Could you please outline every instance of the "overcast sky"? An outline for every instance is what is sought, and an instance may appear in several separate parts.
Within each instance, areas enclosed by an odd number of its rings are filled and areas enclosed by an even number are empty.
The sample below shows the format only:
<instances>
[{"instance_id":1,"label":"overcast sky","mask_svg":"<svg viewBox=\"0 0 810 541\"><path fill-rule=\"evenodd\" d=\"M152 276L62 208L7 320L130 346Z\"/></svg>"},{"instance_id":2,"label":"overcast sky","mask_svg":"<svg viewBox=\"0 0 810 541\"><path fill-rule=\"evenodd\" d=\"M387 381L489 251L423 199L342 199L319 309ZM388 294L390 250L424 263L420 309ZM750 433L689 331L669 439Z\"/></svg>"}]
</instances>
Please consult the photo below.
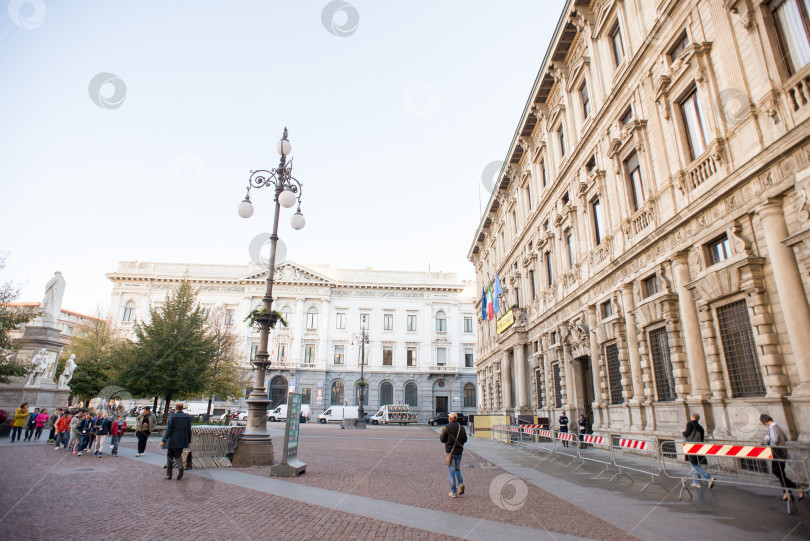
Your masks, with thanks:
<instances>
[{"instance_id":1,"label":"overcast sky","mask_svg":"<svg viewBox=\"0 0 810 541\"><path fill-rule=\"evenodd\" d=\"M7 14L0 13L0 251L8 256L0 281L12 281L22 288L22 300L39 301L54 270L61 270L67 282L63 308L92 314L109 304L110 283L104 276L124 260L202 263L247 264L250 240L272 228L272 195L269 189L253 191L254 217L244 221L235 211L244 195L250 170L277 166L276 143L287 125L294 159L294 175L304 184L302 208L308 224L301 232L289 228L290 210L283 210L280 233L292 260L335 267L447 271L473 279L473 269L466 257L488 195L480 184L487 164L504 158L564 3L560 0L494 2L266 1L217 2L200 0L137 2L10 0Z\"/></svg>"}]
</instances>

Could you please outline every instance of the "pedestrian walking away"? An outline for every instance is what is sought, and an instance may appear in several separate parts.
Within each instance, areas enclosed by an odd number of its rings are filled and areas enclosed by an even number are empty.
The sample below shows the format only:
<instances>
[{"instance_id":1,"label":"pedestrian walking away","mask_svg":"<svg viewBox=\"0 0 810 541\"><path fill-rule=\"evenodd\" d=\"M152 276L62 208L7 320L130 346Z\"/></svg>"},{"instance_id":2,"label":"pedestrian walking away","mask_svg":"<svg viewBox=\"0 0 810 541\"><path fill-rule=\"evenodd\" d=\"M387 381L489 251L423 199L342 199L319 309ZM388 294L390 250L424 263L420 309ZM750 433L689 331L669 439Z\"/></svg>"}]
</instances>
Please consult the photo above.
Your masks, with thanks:
<instances>
[{"instance_id":1,"label":"pedestrian walking away","mask_svg":"<svg viewBox=\"0 0 810 541\"><path fill-rule=\"evenodd\" d=\"M39 440L40 439L45 426L49 419L47 409L42 409L38 416L36 417L35 422L35 427L34 440Z\"/></svg>"},{"instance_id":2,"label":"pedestrian walking away","mask_svg":"<svg viewBox=\"0 0 810 541\"><path fill-rule=\"evenodd\" d=\"M773 459L771 464L772 472L779 480L781 485L784 489L784 493L783 500L788 500L791 489L796 490L800 501L804 499L804 492L798 488L795 482L788 478L785 472L785 463L788 458L788 454L785 448L786 438L785 434L769 415L761 414L760 420L768 429L767 435L764 439L765 443L771 446Z\"/></svg>"},{"instance_id":3,"label":"pedestrian walking away","mask_svg":"<svg viewBox=\"0 0 810 541\"><path fill-rule=\"evenodd\" d=\"M112 443L111 456L118 456L118 447L127 427L127 425L125 417L120 417L114 422L113 422L111 431L112 437Z\"/></svg>"},{"instance_id":4,"label":"pedestrian walking away","mask_svg":"<svg viewBox=\"0 0 810 541\"><path fill-rule=\"evenodd\" d=\"M714 487L715 479L702 467L708 463L704 456L698 456L690 455L685 458L690 463L693 473L695 479L692 484L693 487L702 488L703 485L701 479L709 480L708 487L710 489ZM683 433L686 442L703 442L705 435L704 429L699 423L700 415L697 413L693 413L690 420L687 424L686 429Z\"/></svg>"},{"instance_id":5,"label":"pedestrian walking away","mask_svg":"<svg viewBox=\"0 0 810 541\"><path fill-rule=\"evenodd\" d=\"M173 466L176 460L178 468L177 480L181 480L184 472L184 465L182 461L182 451L189 446L191 441L191 417L183 411L184 405L179 403L175 405L175 413L169 418L165 432L159 446L167 450L167 466L166 479L171 481L173 472Z\"/></svg>"},{"instance_id":6,"label":"pedestrian walking away","mask_svg":"<svg viewBox=\"0 0 810 541\"><path fill-rule=\"evenodd\" d=\"M26 419L25 425L25 432L24 441L30 441L34 433L35 429L36 419L38 416L40 411L39 408L35 408L34 412L29 413Z\"/></svg>"},{"instance_id":7,"label":"pedestrian walking away","mask_svg":"<svg viewBox=\"0 0 810 541\"><path fill-rule=\"evenodd\" d=\"M138 440L137 452L135 456L141 456L144 454L148 438L151 432L156 427L156 418L151 412L151 407L145 407L142 412L138 415L136 423L136 436Z\"/></svg>"},{"instance_id":8,"label":"pedestrian walking away","mask_svg":"<svg viewBox=\"0 0 810 541\"><path fill-rule=\"evenodd\" d=\"M15 411L14 418L12 422L11 442L20 441L22 437L25 424L29 414L28 409L28 403L22 403L20 407Z\"/></svg>"},{"instance_id":9,"label":"pedestrian walking away","mask_svg":"<svg viewBox=\"0 0 810 541\"><path fill-rule=\"evenodd\" d=\"M103 451L103 446L107 437L110 433L112 428L112 422L109 418L107 412L103 411L99 415L95 425L95 432L96 436L94 450L94 456L101 458Z\"/></svg>"},{"instance_id":10,"label":"pedestrian walking away","mask_svg":"<svg viewBox=\"0 0 810 541\"><path fill-rule=\"evenodd\" d=\"M448 495L453 498L463 495L465 491L465 487L460 469L460 464L462 456L464 443L467 441L467 435L465 430L458 421L458 414L452 411L449 415L449 422L443 429L440 435L440 441L445 445L445 462L448 467L451 491Z\"/></svg>"},{"instance_id":11,"label":"pedestrian walking away","mask_svg":"<svg viewBox=\"0 0 810 541\"><path fill-rule=\"evenodd\" d=\"M569 420L564 411L559 418L559 433L569 433ZM563 439L563 446L568 448L568 441Z\"/></svg>"}]
</instances>

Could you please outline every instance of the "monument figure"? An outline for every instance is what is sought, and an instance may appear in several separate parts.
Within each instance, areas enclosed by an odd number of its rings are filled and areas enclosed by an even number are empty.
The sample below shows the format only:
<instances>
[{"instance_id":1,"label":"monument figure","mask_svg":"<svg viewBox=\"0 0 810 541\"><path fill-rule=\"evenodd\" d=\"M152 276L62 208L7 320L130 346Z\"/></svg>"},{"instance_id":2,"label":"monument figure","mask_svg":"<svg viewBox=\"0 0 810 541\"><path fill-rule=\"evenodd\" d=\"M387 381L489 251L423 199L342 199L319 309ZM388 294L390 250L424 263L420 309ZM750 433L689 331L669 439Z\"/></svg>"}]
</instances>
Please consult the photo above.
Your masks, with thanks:
<instances>
[{"instance_id":1,"label":"monument figure","mask_svg":"<svg viewBox=\"0 0 810 541\"><path fill-rule=\"evenodd\" d=\"M76 367L75 358L75 354L72 354L66 362L64 370L62 374L59 378L58 384L58 388L62 389L67 388L69 381L72 379L73 373Z\"/></svg>"},{"instance_id":2,"label":"monument figure","mask_svg":"<svg viewBox=\"0 0 810 541\"><path fill-rule=\"evenodd\" d=\"M47 349L43 348L32 358L33 370L26 385L33 386L38 385L42 377L46 372L49 362L47 353Z\"/></svg>"},{"instance_id":3,"label":"monument figure","mask_svg":"<svg viewBox=\"0 0 810 541\"><path fill-rule=\"evenodd\" d=\"M65 281L60 271L56 271L54 275L45 286L46 288L45 294L39 308L42 312L42 318L55 324L58 320L61 314L61 309L62 301L65 289Z\"/></svg>"}]
</instances>

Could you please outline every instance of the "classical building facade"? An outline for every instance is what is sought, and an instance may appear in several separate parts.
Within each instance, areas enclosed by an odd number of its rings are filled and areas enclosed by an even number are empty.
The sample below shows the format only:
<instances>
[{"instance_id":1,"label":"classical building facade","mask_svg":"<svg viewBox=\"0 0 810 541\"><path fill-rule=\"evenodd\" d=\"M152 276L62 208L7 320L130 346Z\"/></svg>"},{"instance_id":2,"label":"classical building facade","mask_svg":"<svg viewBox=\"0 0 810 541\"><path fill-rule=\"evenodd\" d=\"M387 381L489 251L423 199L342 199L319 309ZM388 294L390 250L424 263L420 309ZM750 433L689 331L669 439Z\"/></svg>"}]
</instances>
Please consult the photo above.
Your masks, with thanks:
<instances>
[{"instance_id":1,"label":"classical building facade","mask_svg":"<svg viewBox=\"0 0 810 541\"><path fill-rule=\"evenodd\" d=\"M357 405L360 380L360 342L356 336L364 324L370 340L365 346L364 378L368 385L364 403L371 414L382 404L410 404L424 422L437 411L459 411L475 414L477 399L474 357L476 338L473 285L458 281L456 274L342 269L286 262L276 268L273 308L282 313L289 326L278 325L271 334L269 351L272 367L267 376L268 392L274 405L286 402L287 390L293 386L316 415L331 405ZM109 313L126 333L137 319L149 318L150 309L159 309L170 291L187 279L198 291L202 308L224 307L226 322L234 325L243 345L245 369L258 351L259 333L243 321L253 309L262 307L267 272L254 265L241 266L122 262L117 271L107 276L114 283Z\"/></svg>"},{"instance_id":2,"label":"classical building facade","mask_svg":"<svg viewBox=\"0 0 810 541\"><path fill-rule=\"evenodd\" d=\"M560 413L589 415L595 429L670 437L680 434L691 412L700 412L715 437L748 438L761 429L756 419L762 411L770 414L795 437L810 439L810 200L810 42L807 3L800 0L665 0L647 3L634 0L570 0L556 29L468 255L477 270L478 291L499 274L514 324L479 321L478 379L480 411L547 416L554 426Z\"/></svg>"}]
</instances>

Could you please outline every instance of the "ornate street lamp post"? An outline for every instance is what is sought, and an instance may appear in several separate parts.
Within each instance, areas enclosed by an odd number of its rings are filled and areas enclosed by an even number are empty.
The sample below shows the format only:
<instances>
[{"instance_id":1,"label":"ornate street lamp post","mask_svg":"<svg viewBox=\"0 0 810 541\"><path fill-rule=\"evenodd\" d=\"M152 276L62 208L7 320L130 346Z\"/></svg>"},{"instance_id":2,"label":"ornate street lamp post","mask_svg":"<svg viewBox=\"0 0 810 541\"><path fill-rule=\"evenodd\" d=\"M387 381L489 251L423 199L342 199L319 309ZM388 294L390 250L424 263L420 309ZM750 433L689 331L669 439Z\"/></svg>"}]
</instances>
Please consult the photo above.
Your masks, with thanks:
<instances>
[{"instance_id":1,"label":"ornate street lamp post","mask_svg":"<svg viewBox=\"0 0 810 541\"><path fill-rule=\"evenodd\" d=\"M241 217L248 218L252 216L254 211L250 198L250 190L273 186L274 191L275 210L272 233L270 237L270 253L265 295L262 299L264 304L263 313L254 313L254 320L260 329L260 340L259 349L252 364L255 375L254 384L247 400L248 406L247 428L241 438L233 459L234 465L240 466L273 464L272 440L267 429L267 408L270 401L265 382L265 373L270 367L268 347L270 329L275 323L275 318L272 313L272 297L280 208L290 208L298 204L297 210L291 219L291 227L299 231L306 224L300 208L302 184L292 176L292 160L286 161L291 149L286 127L282 138L277 145L277 150L281 156L279 165L276 169L251 171L245 199L239 204L238 212Z\"/></svg>"},{"instance_id":2,"label":"ornate street lamp post","mask_svg":"<svg viewBox=\"0 0 810 541\"><path fill-rule=\"evenodd\" d=\"M360 354L361 378L359 390L359 398L358 417L356 427L360 429L366 429L365 418L364 402L365 394L364 367L366 358L365 357L365 345L370 342L365 320L361 319L361 331L352 335L352 341L360 341Z\"/></svg>"}]
</instances>

